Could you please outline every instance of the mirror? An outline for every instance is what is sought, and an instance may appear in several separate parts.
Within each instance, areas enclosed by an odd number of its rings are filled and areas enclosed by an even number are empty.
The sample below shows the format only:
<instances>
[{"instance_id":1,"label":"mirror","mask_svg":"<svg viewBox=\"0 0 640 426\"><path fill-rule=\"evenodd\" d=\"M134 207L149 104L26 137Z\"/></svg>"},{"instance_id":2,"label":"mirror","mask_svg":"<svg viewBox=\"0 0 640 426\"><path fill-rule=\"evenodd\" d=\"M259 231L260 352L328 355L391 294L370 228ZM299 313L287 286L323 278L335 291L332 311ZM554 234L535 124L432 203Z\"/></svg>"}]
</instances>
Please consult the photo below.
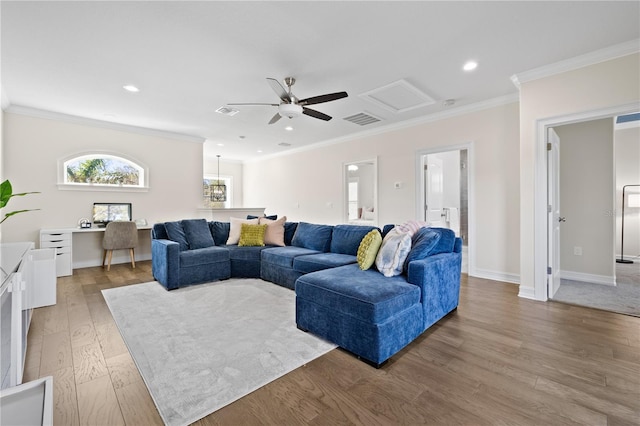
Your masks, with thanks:
<instances>
[{"instance_id":1,"label":"mirror","mask_svg":"<svg viewBox=\"0 0 640 426\"><path fill-rule=\"evenodd\" d=\"M353 224L374 225L377 223L377 159L355 162L345 163L343 167L345 202L345 222Z\"/></svg>"}]
</instances>

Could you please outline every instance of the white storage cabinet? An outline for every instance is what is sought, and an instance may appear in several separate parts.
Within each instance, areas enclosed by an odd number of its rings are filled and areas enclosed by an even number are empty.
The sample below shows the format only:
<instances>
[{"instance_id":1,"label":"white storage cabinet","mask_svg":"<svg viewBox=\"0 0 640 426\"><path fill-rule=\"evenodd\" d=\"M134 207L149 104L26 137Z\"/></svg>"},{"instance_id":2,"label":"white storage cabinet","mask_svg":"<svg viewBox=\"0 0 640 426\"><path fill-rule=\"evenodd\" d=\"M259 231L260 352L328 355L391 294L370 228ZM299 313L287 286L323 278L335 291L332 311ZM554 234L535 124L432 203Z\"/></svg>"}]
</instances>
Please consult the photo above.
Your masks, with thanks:
<instances>
[{"instance_id":1,"label":"white storage cabinet","mask_svg":"<svg viewBox=\"0 0 640 426\"><path fill-rule=\"evenodd\" d=\"M68 230L59 230L52 229L48 230L40 230L40 248L56 248L56 276L59 277L72 275L72 233Z\"/></svg>"}]
</instances>

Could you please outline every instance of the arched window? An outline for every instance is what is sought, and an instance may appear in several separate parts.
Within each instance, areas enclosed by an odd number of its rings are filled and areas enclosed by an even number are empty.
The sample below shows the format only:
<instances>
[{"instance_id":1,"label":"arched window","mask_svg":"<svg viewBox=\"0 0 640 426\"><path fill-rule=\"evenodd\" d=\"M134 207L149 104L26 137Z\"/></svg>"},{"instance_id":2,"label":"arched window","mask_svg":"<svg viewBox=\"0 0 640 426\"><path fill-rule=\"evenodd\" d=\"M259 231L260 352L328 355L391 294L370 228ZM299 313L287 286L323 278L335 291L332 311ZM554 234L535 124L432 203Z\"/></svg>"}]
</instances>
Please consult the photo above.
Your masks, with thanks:
<instances>
[{"instance_id":1,"label":"arched window","mask_svg":"<svg viewBox=\"0 0 640 426\"><path fill-rule=\"evenodd\" d=\"M147 171L145 167L131 160L116 155L100 153L91 153L69 158L61 162L60 173L60 182L65 188L86 189L108 188L125 190L147 189Z\"/></svg>"}]
</instances>

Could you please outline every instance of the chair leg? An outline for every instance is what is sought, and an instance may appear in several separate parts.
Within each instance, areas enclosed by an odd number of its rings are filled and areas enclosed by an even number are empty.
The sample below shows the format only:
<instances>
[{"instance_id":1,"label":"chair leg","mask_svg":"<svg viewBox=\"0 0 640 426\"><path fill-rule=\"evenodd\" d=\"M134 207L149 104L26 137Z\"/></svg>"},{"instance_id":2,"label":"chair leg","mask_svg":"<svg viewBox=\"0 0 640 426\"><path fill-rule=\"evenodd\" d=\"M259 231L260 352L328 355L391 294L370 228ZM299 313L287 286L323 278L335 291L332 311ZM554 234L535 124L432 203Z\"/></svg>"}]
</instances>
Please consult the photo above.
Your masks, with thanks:
<instances>
[{"instance_id":1,"label":"chair leg","mask_svg":"<svg viewBox=\"0 0 640 426\"><path fill-rule=\"evenodd\" d=\"M110 267L112 259L113 250L108 250L108 260L107 271L110 271Z\"/></svg>"},{"instance_id":2,"label":"chair leg","mask_svg":"<svg viewBox=\"0 0 640 426\"><path fill-rule=\"evenodd\" d=\"M106 259L107 251L106 249L103 250L102 266L104 269Z\"/></svg>"},{"instance_id":3,"label":"chair leg","mask_svg":"<svg viewBox=\"0 0 640 426\"><path fill-rule=\"evenodd\" d=\"M135 249L131 248L128 250L130 251L130 255L132 266L135 270L135 257L134 250Z\"/></svg>"}]
</instances>

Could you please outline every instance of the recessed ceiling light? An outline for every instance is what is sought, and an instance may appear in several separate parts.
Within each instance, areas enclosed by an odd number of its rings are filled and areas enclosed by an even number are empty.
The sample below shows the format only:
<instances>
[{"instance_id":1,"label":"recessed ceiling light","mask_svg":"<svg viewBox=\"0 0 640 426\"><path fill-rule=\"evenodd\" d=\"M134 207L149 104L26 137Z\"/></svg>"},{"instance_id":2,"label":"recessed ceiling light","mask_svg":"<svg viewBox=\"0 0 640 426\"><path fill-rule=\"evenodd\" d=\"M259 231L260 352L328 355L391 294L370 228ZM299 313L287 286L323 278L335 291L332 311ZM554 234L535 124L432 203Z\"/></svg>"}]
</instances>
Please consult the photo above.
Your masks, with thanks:
<instances>
[{"instance_id":1,"label":"recessed ceiling light","mask_svg":"<svg viewBox=\"0 0 640 426\"><path fill-rule=\"evenodd\" d=\"M217 143L217 146L221 146L220 147L224 146L224 143Z\"/></svg>"},{"instance_id":2,"label":"recessed ceiling light","mask_svg":"<svg viewBox=\"0 0 640 426\"><path fill-rule=\"evenodd\" d=\"M291 126L287 126L286 125L285 130L289 131L293 131L293 127Z\"/></svg>"},{"instance_id":3,"label":"recessed ceiling light","mask_svg":"<svg viewBox=\"0 0 640 426\"><path fill-rule=\"evenodd\" d=\"M465 71L471 71L476 69L478 65L478 63L474 61L469 61L464 64L463 69Z\"/></svg>"},{"instance_id":4,"label":"recessed ceiling light","mask_svg":"<svg viewBox=\"0 0 640 426\"><path fill-rule=\"evenodd\" d=\"M257 150L257 153L261 153L264 151L260 150Z\"/></svg>"},{"instance_id":5,"label":"recessed ceiling light","mask_svg":"<svg viewBox=\"0 0 640 426\"><path fill-rule=\"evenodd\" d=\"M134 92L139 92L139 88L133 85L124 85L123 88L124 89L130 92L136 93Z\"/></svg>"}]
</instances>

